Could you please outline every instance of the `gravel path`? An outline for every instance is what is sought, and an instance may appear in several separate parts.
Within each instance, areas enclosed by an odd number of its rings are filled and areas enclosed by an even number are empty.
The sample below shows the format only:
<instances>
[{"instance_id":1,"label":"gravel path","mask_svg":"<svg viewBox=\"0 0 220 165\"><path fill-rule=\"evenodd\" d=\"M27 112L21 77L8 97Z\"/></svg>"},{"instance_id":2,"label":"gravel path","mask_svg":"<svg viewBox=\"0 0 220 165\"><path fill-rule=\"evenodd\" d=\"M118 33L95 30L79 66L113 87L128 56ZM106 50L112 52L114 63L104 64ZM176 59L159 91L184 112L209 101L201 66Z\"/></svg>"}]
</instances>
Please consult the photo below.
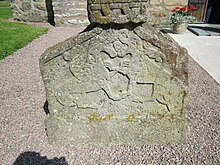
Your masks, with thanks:
<instances>
[{"instance_id":1,"label":"gravel path","mask_svg":"<svg viewBox=\"0 0 220 165\"><path fill-rule=\"evenodd\" d=\"M48 144L44 128L44 120L46 116L43 109L45 101L45 96L44 89L39 70L39 64L38 60L41 54L49 47L65 39L78 33L83 28L57 27L50 27L48 34L42 36L20 50L0 62L0 165L58 165L103 164L117 165L124 164L128 165L153 164L178 164L189 165L193 164L198 165L206 164L211 165L220 165L220 100L220 85L215 82L197 63L190 58L189 63L189 99L187 107L188 109L187 115L189 119L189 123L188 138L186 144L174 145L129 146L113 147L97 147L87 146L79 148L72 147L68 148L54 147Z\"/></svg>"}]
</instances>

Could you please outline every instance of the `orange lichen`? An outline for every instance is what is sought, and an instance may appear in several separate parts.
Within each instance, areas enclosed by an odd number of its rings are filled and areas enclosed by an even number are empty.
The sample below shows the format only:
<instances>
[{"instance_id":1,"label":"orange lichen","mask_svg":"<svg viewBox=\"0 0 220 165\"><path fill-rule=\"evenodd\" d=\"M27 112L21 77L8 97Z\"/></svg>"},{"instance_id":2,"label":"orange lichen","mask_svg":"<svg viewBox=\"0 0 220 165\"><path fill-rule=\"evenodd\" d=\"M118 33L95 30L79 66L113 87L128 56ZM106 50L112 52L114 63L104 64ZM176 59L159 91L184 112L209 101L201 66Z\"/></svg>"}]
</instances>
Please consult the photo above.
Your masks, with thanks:
<instances>
[{"instance_id":1,"label":"orange lichen","mask_svg":"<svg viewBox=\"0 0 220 165\"><path fill-rule=\"evenodd\" d=\"M91 122L95 122L109 120L113 118L115 116L112 114L107 114L107 115L103 117L99 114L97 114L93 113L95 114L90 114L88 117L89 121Z\"/></svg>"},{"instance_id":2,"label":"orange lichen","mask_svg":"<svg viewBox=\"0 0 220 165\"><path fill-rule=\"evenodd\" d=\"M134 114L130 114L129 116L128 114L127 120L130 121L135 121L135 115Z\"/></svg>"}]
</instances>

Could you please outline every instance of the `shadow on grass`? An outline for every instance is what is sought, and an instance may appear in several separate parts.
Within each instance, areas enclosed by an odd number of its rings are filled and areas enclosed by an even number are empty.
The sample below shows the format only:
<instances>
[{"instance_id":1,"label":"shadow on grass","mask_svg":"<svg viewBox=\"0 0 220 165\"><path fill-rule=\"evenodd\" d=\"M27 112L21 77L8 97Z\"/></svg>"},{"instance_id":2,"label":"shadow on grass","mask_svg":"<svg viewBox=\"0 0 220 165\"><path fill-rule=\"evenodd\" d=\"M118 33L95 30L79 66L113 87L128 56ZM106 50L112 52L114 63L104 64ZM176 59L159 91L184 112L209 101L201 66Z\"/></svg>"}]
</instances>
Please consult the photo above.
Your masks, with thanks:
<instances>
[{"instance_id":1,"label":"shadow on grass","mask_svg":"<svg viewBox=\"0 0 220 165\"><path fill-rule=\"evenodd\" d=\"M19 156L13 164L14 165L68 165L67 161L66 161L65 157L58 158L56 157L52 159L47 159L47 157L45 156L41 156L40 153L34 152L25 152L19 155Z\"/></svg>"}]
</instances>

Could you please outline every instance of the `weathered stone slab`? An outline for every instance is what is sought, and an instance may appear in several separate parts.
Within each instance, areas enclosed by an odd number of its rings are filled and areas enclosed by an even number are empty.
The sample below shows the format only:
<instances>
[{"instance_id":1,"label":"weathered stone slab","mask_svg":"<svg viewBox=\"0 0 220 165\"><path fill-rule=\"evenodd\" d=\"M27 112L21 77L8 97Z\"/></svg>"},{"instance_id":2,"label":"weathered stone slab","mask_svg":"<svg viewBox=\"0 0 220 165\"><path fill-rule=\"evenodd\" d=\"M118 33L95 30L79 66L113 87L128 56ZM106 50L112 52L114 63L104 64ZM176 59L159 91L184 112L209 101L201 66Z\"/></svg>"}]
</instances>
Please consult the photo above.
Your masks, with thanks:
<instances>
[{"instance_id":1,"label":"weathered stone slab","mask_svg":"<svg viewBox=\"0 0 220 165\"><path fill-rule=\"evenodd\" d=\"M124 13L131 14L130 6L126 12L122 9L129 5L136 6L137 2L137 13L140 14L142 10L140 6L145 5L148 0L132 0L128 1L120 0L115 0L97 1L89 0L88 10L96 8L104 15L106 22L102 22L103 17L90 16L91 25L83 32L77 36L69 39L49 49L41 56L40 63L40 67L46 91L46 95L50 114L47 118L46 124L48 139L51 144L64 145L80 145L91 144L96 145L141 144L182 143L185 139L185 108L187 77L187 52L171 39L143 21L142 17L136 17L136 22L130 17L124 17ZM118 17L113 13L118 11ZM111 9L109 12L105 10L107 8ZM105 9L99 7L104 5ZM92 10L89 14L93 14Z\"/></svg>"},{"instance_id":2,"label":"weathered stone slab","mask_svg":"<svg viewBox=\"0 0 220 165\"><path fill-rule=\"evenodd\" d=\"M48 101L50 114L46 121L46 125L49 143L59 145L79 145L90 144L101 145L110 144L114 145L121 144L129 144L182 143L185 139L185 108L187 77L187 54L186 50L177 45L178 44L146 23L140 26L132 24L128 24L115 28L107 26L94 27L49 49L42 56L40 60L40 65L41 71L45 85L47 101Z\"/></svg>"}]
</instances>

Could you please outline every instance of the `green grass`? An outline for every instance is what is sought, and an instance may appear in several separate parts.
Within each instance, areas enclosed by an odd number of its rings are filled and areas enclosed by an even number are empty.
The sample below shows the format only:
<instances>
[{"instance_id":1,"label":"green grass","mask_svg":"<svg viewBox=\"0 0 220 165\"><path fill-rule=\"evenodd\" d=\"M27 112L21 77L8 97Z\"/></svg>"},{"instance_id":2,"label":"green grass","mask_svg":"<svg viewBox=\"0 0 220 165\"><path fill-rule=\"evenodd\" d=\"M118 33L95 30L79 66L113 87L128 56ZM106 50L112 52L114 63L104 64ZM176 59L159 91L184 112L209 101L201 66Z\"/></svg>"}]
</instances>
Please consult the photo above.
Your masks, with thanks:
<instances>
[{"instance_id":1,"label":"green grass","mask_svg":"<svg viewBox=\"0 0 220 165\"><path fill-rule=\"evenodd\" d=\"M12 12L11 8L4 7L0 7L0 19L4 19L4 20L8 19L12 17ZM1 5L1 1L0 3Z\"/></svg>"},{"instance_id":2,"label":"green grass","mask_svg":"<svg viewBox=\"0 0 220 165\"><path fill-rule=\"evenodd\" d=\"M0 1L0 7L9 7L10 5L10 1Z\"/></svg>"},{"instance_id":3,"label":"green grass","mask_svg":"<svg viewBox=\"0 0 220 165\"><path fill-rule=\"evenodd\" d=\"M0 1L0 19L10 19L8 18L12 17L12 11L10 7L10 2L8 1Z\"/></svg>"},{"instance_id":4,"label":"green grass","mask_svg":"<svg viewBox=\"0 0 220 165\"><path fill-rule=\"evenodd\" d=\"M35 27L29 26L25 24L21 23L9 22L7 19L12 17L12 12L10 7L10 3L7 1L0 1L0 60L11 54L17 50L18 49L23 47L36 38L43 34L47 32L48 30L47 28Z\"/></svg>"}]
</instances>

